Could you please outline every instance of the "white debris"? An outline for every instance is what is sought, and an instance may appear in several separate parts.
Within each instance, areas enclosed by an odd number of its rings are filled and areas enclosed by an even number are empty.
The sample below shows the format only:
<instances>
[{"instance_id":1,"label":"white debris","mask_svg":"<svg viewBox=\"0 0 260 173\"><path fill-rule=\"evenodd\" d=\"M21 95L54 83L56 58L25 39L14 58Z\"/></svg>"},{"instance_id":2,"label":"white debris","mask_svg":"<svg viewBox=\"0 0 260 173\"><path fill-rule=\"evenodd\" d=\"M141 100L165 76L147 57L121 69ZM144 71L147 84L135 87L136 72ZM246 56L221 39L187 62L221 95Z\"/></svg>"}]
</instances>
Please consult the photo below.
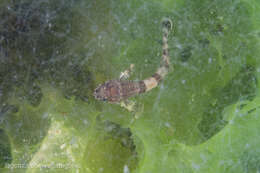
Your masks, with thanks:
<instances>
[{"instance_id":1,"label":"white debris","mask_svg":"<svg viewBox=\"0 0 260 173\"><path fill-rule=\"evenodd\" d=\"M60 147L60 149L64 149L66 146L65 142L64 145L63 143Z\"/></svg>"},{"instance_id":2,"label":"white debris","mask_svg":"<svg viewBox=\"0 0 260 173\"><path fill-rule=\"evenodd\" d=\"M209 64L213 63L212 62L212 58L209 58L208 61Z\"/></svg>"},{"instance_id":3,"label":"white debris","mask_svg":"<svg viewBox=\"0 0 260 173\"><path fill-rule=\"evenodd\" d=\"M124 165L124 168L123 173L130 173L130 171L127 165Z\"/></svg>"}]
</instances>

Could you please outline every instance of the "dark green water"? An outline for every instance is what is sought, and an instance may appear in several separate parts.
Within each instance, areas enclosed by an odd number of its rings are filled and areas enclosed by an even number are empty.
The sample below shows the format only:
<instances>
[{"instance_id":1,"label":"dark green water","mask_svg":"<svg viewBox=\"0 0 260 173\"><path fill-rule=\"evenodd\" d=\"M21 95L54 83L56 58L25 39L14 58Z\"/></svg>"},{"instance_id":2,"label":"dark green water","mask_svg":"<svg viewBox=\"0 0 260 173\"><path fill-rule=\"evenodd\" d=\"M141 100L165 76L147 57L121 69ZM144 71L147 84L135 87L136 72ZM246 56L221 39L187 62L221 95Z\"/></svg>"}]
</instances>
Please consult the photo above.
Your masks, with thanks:
<instances>
[{"instance_id":1,"label":"dark green water","mask_svg":"<svg viewBox=\"0 0 260 173\"><path fill-rule=\"evenodd\" d=\"M0 2L0 166L1 172L61 172L90 173L103 172L107 173L128 172L144 173L151 172L237 172L260 172L259 149L259 108L260 104L259 89L260 64L259 51L260 4L256 1L192 0L179 1L169 0L158 1L88 0L36 0L17 0L9 1L5 0ZM169 44L171 63L171 70L160 86L150 92L131 99L135 104L134 111L130 112L119 106L94 100L92 93L97 85L109 79L116 78L131 64L135 64L135 68L130 80L140 80L152 75L160 63L162 33L160 23L163 17L169 17L174 22L174 30L170 33Z\"/></svg>"}]
</instances>

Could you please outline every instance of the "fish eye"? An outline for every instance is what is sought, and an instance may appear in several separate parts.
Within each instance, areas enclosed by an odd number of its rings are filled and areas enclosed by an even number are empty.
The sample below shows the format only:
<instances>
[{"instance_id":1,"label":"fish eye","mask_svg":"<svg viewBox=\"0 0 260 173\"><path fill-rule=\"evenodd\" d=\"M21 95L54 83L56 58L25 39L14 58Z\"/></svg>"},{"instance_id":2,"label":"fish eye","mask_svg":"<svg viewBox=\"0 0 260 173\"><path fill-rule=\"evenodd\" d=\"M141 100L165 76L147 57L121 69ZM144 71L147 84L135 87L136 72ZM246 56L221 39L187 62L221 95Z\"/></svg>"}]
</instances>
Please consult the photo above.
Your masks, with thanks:
<instances>
[{"instance_id":1,"label":"fish eye","mask_svg":"<svg viewBox=\"0 0 260 173\"><path fill-rule=\"evenodd\" d=\"M96 88L94 92L97 93L98 93L100 89L98 88Z\"/></svg>"}]
</instances>

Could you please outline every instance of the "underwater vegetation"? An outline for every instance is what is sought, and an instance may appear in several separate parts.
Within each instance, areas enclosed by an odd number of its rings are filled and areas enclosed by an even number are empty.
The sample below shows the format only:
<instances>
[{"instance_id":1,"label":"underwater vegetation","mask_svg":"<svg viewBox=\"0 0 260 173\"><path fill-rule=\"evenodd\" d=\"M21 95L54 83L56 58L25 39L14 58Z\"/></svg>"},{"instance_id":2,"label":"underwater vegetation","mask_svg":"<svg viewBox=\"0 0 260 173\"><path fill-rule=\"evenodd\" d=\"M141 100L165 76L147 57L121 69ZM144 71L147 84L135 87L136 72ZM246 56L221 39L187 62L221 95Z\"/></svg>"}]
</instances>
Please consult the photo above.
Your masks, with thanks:
<instances>
[{"instance_id":1,"label":"underwater vegetation","mask_svg":"<svg viewBox=\"0 0 260 173\"><path fill-rule=\"evenodd\" d=\"M2 0L0 6L0 172L10 172L29 173L38 172L113 173L122 172L126 173L189 172L209 173L229 172L260 172L259 132L260 114L259 78L260 74L259 42L260 34L260 2L253 0L236 0L232 1L218 0L183 0L142 1L104 0ZM152 75L160 64L162 49L162 38L161 21L164 16L170 18L174 25L168 41L170 53L170 72L156 89L130 99L135 105L132 113L119 105L94 100L93 92L97 85L111 79L117 79L122 71L126 70L133 63L135 68L129 80L141 80Z\"/></svg>"}]
</instances>

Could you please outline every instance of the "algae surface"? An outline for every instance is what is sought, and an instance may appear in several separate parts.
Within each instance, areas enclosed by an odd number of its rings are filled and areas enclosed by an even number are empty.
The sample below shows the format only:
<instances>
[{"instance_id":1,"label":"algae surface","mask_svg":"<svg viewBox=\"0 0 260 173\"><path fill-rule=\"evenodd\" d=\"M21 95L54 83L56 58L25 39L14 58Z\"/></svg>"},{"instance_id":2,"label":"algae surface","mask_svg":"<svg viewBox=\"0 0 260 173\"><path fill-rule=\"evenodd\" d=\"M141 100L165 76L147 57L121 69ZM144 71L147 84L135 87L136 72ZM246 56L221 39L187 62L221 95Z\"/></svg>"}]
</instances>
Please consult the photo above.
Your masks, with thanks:
<instances>
[{"instance_id":1,"label":"algae surface","mask_svg":"<svg viewBox=\"0 0 260 173\"><path fill-rule=\"evenodd\" d=\"M77 0L60 0L56 1L46 0L19 0L9 1L5 0L0 3L0 134L0 172L30 173L37 172L113 173L120 172L128 173L133 172L139 173L158 172L260 172L259 132L260 114L260 99L259 92L260 62L259 53L260 3L256 1L236 0L232 1L216 0L180 1L176 0L150 1L133 0L128 2L121 0ZM152 75L160 63L162 34L160 22L164 16L173 19L174 28L169 37L171 64L171 71L159 87L149 92L131 99L137 105L132 113L119 106L94 100L92 93L97 85L109 79L116 78L131 64L135 64L135 70L129 80L140 80Z\"/></svg>"}]
</instances>

